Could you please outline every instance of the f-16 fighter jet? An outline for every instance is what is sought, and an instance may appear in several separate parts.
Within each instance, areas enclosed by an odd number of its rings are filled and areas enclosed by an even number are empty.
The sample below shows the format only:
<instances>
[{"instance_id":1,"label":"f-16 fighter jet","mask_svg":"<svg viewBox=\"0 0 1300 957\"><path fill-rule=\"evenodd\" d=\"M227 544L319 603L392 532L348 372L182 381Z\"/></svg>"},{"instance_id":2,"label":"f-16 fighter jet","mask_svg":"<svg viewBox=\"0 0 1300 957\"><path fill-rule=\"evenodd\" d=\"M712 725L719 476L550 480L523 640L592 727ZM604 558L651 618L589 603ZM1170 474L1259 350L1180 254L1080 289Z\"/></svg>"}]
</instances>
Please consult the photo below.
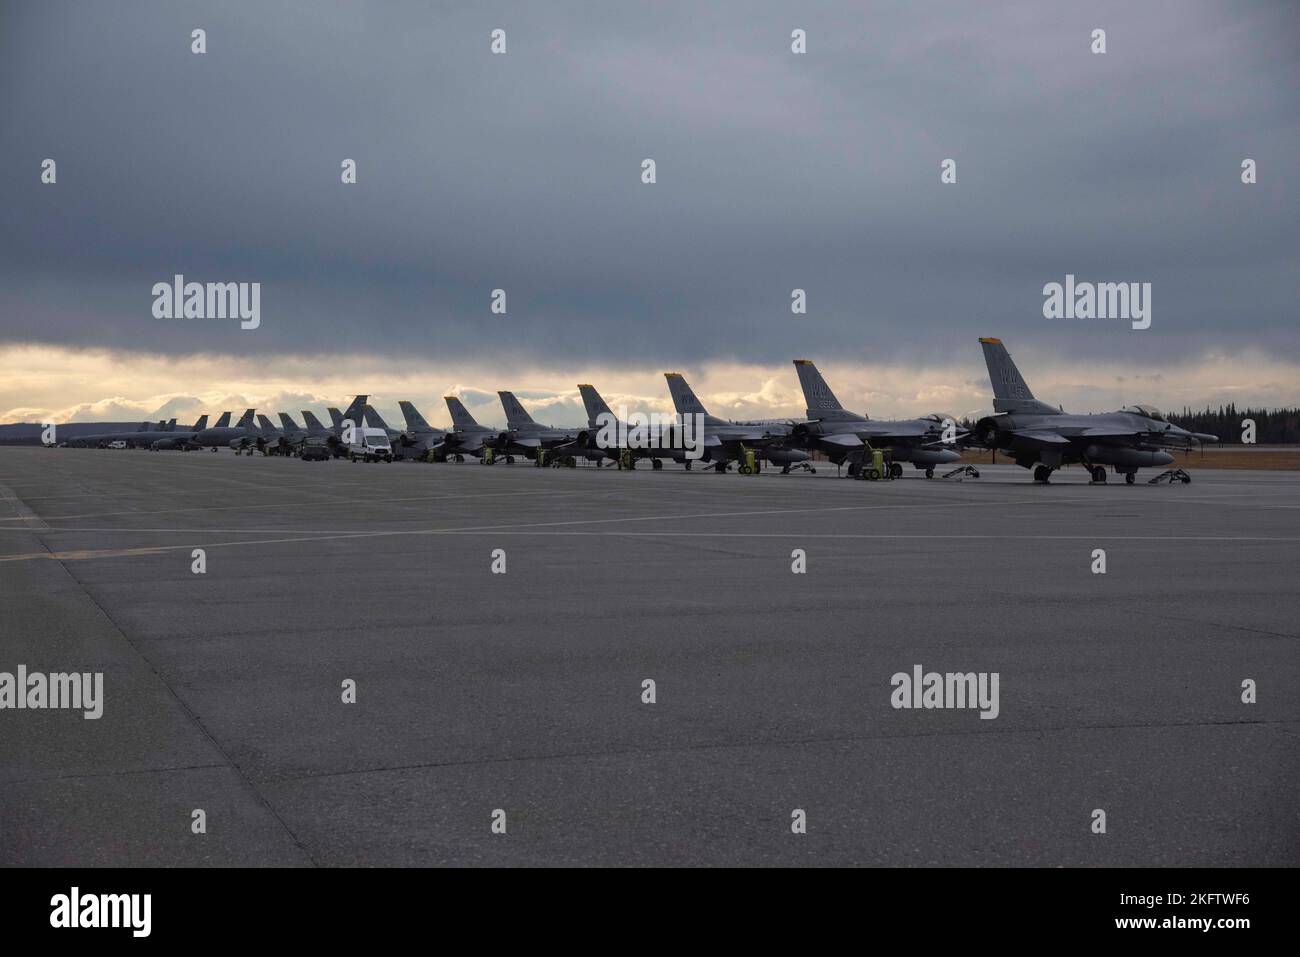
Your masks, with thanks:
<instances>
[{"instance_id":1,"label":"f-16 fighter jet","mask_svg":"<svg viewBox=\"0 0 1300 957\"><path fill-rule=\"evenodd\" d=\"M458 397L448 395L445 399L452 421L453 428L447 432L448 454L456 461L462 461L464 453L481 458L487 449L495 444L498 434L496 430L479 424Z\"/></svg>"},{"instance_id":2,"label":"f-16 fighter jet","mask_svg":"<svg viewBox=\"0 0 1300 957\"><path fill-rule=\"evenodd\" d=\"M634 413L621 421L591 384L578 384L588 419L587 430L579 434L579 444L600 449L611 457L617 457L628 468L634 468L639 459L650 459L653 469L661 469L663 458L682 463L689 471L693 461L703 458L703 438L702 415L679 422L677 416L663 416L670 421L661 421L658 412L650 416Z\"/></svg>"},{"instance_id":3,"label":"f-16 fighter jet","mask_svg":"<svg viewBox=\"0 0 1300 957\"><path fill-rule=\"evenodd\" d=\"M430 425L414 405L410 401L400 400L399 405L405 421L405 428L393 441L393 449L396 456L411 458L425 458L432 452L434 461L445 461L450 457L457 461L463 461L463 454L459 454L449 447L447 431Z\"/></svg>"},{"instance_id":4,"label":"f-16 fighter jet","mask_svg":"<svg viewBox=\"0 0 1300 957\"><path fill-rule=\"evenodd\" d=\"M746 451L753 451L759 457L788 470L791 466L806 462L812 457L808 452L792 446L795 422L783 420L770 420L750 422L732 422L709 414L680 373L670 372L665 375L676 411L680 416L703 415L703 436L704 460L713 463L717 473L725 472L730 462L743 460ZM748 470L748 465L742 465L741 472Z\"/></svg>"},{"instance_id":5,"label":"f-16 fighter jet","mask_svg":"<svg viewBox=\"0 0 1300 957\"><path fill-rule=\"evenodd\" d=\"M593 461L600 461L606 458L605 452L593 447L585 447L578 441L580 430L554 427L536 423L511 391L498 391L507 418L507 429L498 436L496 447L497 451L506 453L508 462L515 453L536 459L539 451L557 455L567 464L572 465L578 456Z\"/></svg>"},{"instance_id":6,"label":"f-16 fighter jet","mask_svg":"<svg viewBox=\"0 0 1300 957\"><path fill-rule=\"evenodd\" d=\"M895 478L902 474L902 462L910 462L918 469L924 469L927 478L932 478L936 466L956 462L961 458L956 446L967 437L966 430L960 429L952 417L936 413L920 418L903 420L877 420L844 409L812 361L797 358L794 363L806 402L808 422L795 427L796 436L825 454L838 465L848 461L850 474L855 474L870 449L889 450L892 461L891 469Z\"/></svg>"},{"instance_id":7,"label":"f-16 fighter jet","mask_svg":"<svg viewBox=\"0 0 1300 957\"><path fill-rule=\"evenodd\" d=\"M980 338L994 394L994 415L979 420L974 430L982 446L999 450L1023 467L1032 469L1035 482L1048 483L1052 472L1067 464L1080 463L1089 471L1094 482L1106 482L1108 465L1133 485L1138 468L1169 466L1175 462L1167 450L1189 450L1194 443L1217 442L1217 436L1190 432L1168 422L1158 410L1149 406L1130 406L1116 412L1096 414L1068 414L1035 398L999 338Z\"/></svg>"}]
</instances>

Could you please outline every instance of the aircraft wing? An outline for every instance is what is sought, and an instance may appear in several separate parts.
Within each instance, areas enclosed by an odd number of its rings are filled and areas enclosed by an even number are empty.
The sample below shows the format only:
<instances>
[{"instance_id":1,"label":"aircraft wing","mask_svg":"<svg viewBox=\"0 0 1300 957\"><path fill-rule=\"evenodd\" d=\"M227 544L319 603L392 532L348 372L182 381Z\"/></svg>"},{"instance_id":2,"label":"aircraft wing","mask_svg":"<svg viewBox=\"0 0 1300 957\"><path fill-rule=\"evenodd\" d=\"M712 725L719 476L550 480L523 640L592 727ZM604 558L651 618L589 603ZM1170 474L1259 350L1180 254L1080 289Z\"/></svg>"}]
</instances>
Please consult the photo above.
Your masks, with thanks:
<instances>
[{"instance_id":1,"label":"aircraft wing","mask_svg":"<svg viewBox=\"0 0 1300 957\"><path fill-rule=\"evenodd\" d=\"M1092 428L1084 430L1080 433L1080 437L1087 438L1121 438L1130 439L1135 438L1144 433L1139 433L1132 430L1120 430L1100 428Z\"/></svg>"},{"instance_id":2,"label":"aircraft wing","mask_svg":"<svg viewBox=\"0 0 1300 957\"><path fill-rule=\"evenodd\" d=\"M824 435L816 437L817 441L824 444L845 449L854 449L863 446L863 440L856 434L836 434L834 435Z\"/></svg>"},{"instance_id":3,"label":"aircraft wing","mask_svg":"<svg viewBox=\"0 0 1300 957\"><path fill-rule=\"evenodd\" d=\"M1050 447L1070 444L1070 440L1054 432L1043 430L1023 430L1011 432L1011 435L1018 439Z\"/></svg>"},{"instance_id":4,"label":"aircraft wing","mask_svg":"<svg viewBox=\"0 0 1300 957\"><path fill-rule=\"evenodd\" d=\"M512 437L509 441L513 444L521 447L535 449L540 447L542 443L540 439L532 437Z\"/></svg>"}]
</instances>

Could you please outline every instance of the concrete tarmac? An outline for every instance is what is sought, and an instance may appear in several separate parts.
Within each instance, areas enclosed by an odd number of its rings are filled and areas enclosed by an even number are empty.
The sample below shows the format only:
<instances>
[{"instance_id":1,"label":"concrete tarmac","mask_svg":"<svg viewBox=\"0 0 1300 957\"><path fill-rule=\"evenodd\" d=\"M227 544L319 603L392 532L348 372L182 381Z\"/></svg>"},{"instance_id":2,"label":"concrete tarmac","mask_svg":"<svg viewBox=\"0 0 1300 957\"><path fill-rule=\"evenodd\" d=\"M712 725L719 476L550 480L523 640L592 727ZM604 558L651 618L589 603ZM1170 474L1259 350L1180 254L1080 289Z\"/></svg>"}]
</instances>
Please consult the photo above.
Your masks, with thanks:
<instances>
[{"instance_id":1,"label":"concrete tarmac","mask_svg":"<svg viewBox=\"0 0 1300 957\"><path fill-rule=\"evenodd\" d=\"M1203 471L1191 457L1192 485L1091 485L1076 467L1041 487L1015 466L982 467L979 480L852 482L829 470L789 475L513 466L321 463L219 454L0 447L0 672L104 672L104 716L90 721L74 710L0 710L0 865L1296 865L1300 708L1300 472ZM978 709L894 709L892 677L922 671L998 673L998 717L983 720ZM205 550L206 574L193 574L193 549ZM206 834L191 833L194 810L205 811ZM806 812L807 833L791 833L795 810ZM1105 550L1106 574L1094 574L1094 549ZM505 552L506 574L492 573L495 549ZM344 681L356 682L356 703L342 702ZM792 573L793 550L805 553L806 572ZM1243 703L1243 682L1255 682L1257 703ZM1105 811L1105 834L1092 833L1096 810ZM491 830L495 810L504 811L505 834Z\"/></svg>"}]
</instances>

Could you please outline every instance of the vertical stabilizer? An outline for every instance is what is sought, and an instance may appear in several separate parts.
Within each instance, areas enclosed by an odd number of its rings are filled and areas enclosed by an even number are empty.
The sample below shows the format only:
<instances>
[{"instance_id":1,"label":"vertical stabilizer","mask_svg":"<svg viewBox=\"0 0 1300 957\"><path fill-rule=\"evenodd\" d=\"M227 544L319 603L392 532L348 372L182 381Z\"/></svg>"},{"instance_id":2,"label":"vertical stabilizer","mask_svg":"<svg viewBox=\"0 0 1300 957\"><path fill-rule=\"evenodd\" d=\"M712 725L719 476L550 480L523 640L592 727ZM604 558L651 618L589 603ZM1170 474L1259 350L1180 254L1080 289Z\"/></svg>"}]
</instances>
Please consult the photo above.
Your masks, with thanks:
<instances>
[{"instance_id":1,"label":"vertical stabilizer","mask_svg":"<svg viewBox=\"0 0 1300 957\"><path fill-rule=\"evenodd\" d=\"M498 393L505 413L508 427L513 429L522 426L535 424L531 416L511 391L499 391Z\"/></svg>"},{"instance_id":2,"label":"vertical stabilizer","mask_svg":"<svg viewBox=\"0 0 1300 957\"><path fill-rule=\"evenodd\" d=\"M479 428L479 425L458 397L448 395L445 399L455 430L471 430Z\"/></svg>"},{"instance_id":3,"label":"vertical stabilizer","mask_svg":"<svg viewBox=\"0 0 1300 957\"><path fill-rule=\"evenodd\" d=\"M578 386L587 415L589 428L600 428L601 422L597 420L604 414L611 423L614 419L614 414L605 401L594 387L588 384L579 384Z\"/></svg>"}]
</instances>

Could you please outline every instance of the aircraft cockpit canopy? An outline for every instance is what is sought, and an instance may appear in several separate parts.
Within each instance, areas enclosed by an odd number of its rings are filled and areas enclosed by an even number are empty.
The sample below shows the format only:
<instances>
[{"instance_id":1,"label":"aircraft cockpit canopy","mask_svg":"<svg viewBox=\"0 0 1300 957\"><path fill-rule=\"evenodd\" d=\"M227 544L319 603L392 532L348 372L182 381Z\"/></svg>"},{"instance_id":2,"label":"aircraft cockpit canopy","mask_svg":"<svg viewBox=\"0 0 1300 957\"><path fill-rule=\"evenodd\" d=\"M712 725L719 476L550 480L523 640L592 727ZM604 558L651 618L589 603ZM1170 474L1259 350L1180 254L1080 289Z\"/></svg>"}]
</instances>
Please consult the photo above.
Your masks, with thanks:
<instances>
[{"instance_id":1,"label":"aircraft cockpit canopy","mask_svg":"<svg viewBox=\"0 0 1300 957\"><path fill-rule=\"evenodd\" d=\"M1158 408L1148 405L1134 405L1136 406L1125 407L1122 411L1144 416L1153 420L1163 422L1167 421Z\"/></svg>"}]
</instances>

